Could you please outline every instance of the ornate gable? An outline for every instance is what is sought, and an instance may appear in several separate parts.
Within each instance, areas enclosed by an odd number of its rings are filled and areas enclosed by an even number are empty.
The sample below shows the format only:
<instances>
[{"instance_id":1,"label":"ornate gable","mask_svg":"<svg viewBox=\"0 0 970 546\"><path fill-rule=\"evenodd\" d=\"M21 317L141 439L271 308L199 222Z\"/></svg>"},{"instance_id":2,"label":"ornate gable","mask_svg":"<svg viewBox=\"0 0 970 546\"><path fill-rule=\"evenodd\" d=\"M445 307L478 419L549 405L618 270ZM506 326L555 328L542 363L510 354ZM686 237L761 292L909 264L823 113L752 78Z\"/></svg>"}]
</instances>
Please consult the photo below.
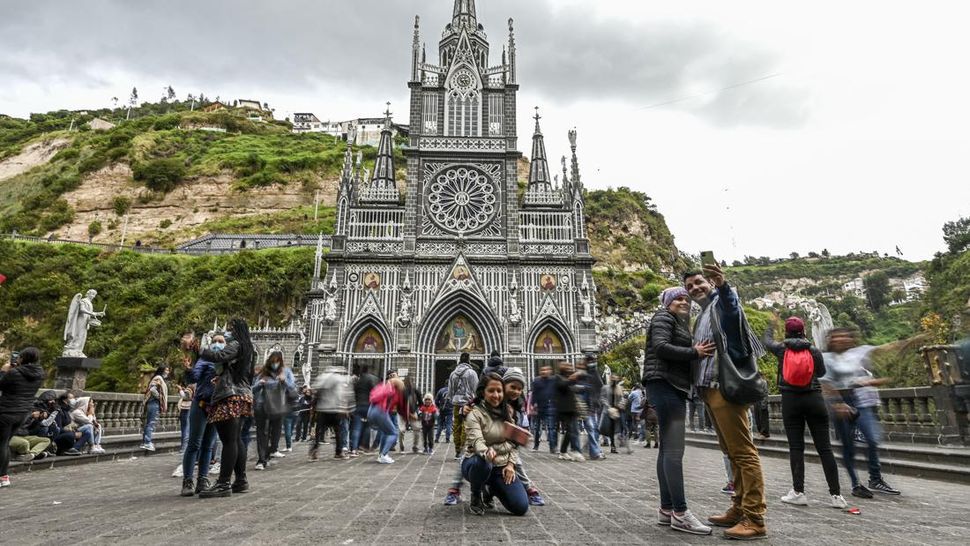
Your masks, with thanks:
<instances>
[{"instance_id":1,"label":"ornate gable","mask_svg":"<svg viewBox=\"0 0 970 546\"><path fill-rule=\"evenodd\" d=\"M385 325L387 324L379 303L373 291L369 291L363 303L357 312L351 324L357 324L366 317L371 317Z\"/></svg>"},{"instance_id":2,"label":"ornate gable","mask_svg":"<svg viewBox=\"0 0 970 546\"><path fill-rule=\"evenodd\" d=\"M487 305L487 299L479 283L475 277L472 269L468 264L463 254L459 254L448 273L446 275L430 307L431 309L436 304L456 292L465 292L469 294Z\"/></svg>"},{"instance_id":3,"label":"ornate gable","mask_svg":"<svg viewBox=\"0 0 970 546\"><path fill-rule=\"evenodd\" d=\"M552 294L544 295L534 319L533 323L536 324L547 318L553 318L564 324L566 323L564 316L556 304Z\"/></svg>"}]
</instances>

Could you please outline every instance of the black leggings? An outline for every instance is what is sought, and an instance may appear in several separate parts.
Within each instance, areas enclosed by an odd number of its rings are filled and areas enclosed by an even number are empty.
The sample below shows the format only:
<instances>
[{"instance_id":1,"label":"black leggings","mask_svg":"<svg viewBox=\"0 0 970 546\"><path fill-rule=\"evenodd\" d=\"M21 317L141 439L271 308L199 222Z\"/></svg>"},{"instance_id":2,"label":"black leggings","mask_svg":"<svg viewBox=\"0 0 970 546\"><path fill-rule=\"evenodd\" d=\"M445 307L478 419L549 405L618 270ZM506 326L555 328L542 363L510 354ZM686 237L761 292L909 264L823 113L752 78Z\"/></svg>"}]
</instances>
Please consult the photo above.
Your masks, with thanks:
<instances>
[{"instance_id":1,"label":"black leggings","mask_svg":"<svg viewBox=\"0 0 970 546\"><path fill-rule=\"evenodd\" d=\"M827 409L822 396L819 391L801 392L782 391L782 405L783 421L790 448L789 456L794 490L798 492L804 492L804 437L806 424L808 425L816 450L820 457L830 494L841 495L837 464L832 450L829 433L829 419Z\"/></svg>"},{"instance_id":2,"label":"black leggings","mask_svg":"<svg viewBox=\"0 0 970 546\"><path fill-rule=\"evenodd\" d=\"M16 429L20 427L24 421L24 415L4 414L0 414L0 476L7 476L10 459L10 454L9 443Z\"/></svg>"},{"instance_id":3,"label":"black leggings","mask_svg":"<svg viewBox=\"0 0 970 546\"><path fill-rule=\"evenodd\" d=\"M241 438L241 418L236 418L215 423L215 427L223 447L218 482L223 483L230 483L234 471L236 482L246 482L246 451Z\"/></svg>"}]
</instances>

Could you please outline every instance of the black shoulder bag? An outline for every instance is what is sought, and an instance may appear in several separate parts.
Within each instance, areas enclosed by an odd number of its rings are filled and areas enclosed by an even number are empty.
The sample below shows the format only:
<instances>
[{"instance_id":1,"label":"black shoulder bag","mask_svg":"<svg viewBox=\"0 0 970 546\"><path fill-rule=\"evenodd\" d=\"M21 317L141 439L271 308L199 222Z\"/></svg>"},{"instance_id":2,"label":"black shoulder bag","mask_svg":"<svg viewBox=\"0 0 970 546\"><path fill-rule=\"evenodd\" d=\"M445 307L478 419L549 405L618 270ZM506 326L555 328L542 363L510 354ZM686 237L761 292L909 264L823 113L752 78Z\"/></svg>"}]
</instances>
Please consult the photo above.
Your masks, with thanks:
<instances>
[{"instance_id":1,"label":"black shoulder bag","mask_svg":"<svg viewBox=\"0 0 970 546\"><path fill-rule=\"evenodd\" d=\"M759 372L756 358L751 354L738 361L732 359L725 344L725 336L721 327L718 309L714 308L711 313L711 323L717 350L716 361L718 376L718 388L723 397L729 402L740 405L748 405L753 404L765 398L768 394L767 382Z\"/></svg>"}]
</instances>

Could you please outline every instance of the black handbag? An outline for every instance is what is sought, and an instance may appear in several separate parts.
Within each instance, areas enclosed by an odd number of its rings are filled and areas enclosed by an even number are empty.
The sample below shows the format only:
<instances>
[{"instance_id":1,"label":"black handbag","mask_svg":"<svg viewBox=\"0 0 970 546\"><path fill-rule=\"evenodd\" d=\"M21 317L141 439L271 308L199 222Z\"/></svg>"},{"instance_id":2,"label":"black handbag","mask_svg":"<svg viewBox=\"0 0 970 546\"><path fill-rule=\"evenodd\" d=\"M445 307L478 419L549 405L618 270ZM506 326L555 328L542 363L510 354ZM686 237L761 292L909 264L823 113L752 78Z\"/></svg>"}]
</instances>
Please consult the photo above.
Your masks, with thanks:
<instances>
[{"instance_id":1,"label":"black handbag","mask_svg":"<svg viewBox=\"0 0 970 546\"><path fill-rule=\"evenodd\" d=\"M287 401L287 388L285 383L279 381L273 386L266 386L262 389L263 403L263 409L265 413L271 416L279 416L287 414L290 410Z\"/></svg>"},{"instance_id":2,"label":"black handbag","mask_svg":"<svg viewBox=\"0 0 970 546\"><path fill-rule=\"evenodd\" d=\"M614 433L615 424L613 419L609 416L609 408L604 407L601 413L600 418L598 432L604 436L612 436Z\"/></svg>"},{"instance_id":3,"label":"black handbag","mask_svg":"<svg viewBox=\"0 0 970 546\"><path fill-rule=\"evenodd\" d=\"M717 352L715 356L718 375L718 388L723 397L729 402L740 405L748 405L756 403L768 396L768 383L760 373L756 359L752 353L742 359L736 360L731 357L725 344L725 337L721 328L718 315L718 311L715 307L711 312L711 321Z\"/></svg>"}]
</instances>

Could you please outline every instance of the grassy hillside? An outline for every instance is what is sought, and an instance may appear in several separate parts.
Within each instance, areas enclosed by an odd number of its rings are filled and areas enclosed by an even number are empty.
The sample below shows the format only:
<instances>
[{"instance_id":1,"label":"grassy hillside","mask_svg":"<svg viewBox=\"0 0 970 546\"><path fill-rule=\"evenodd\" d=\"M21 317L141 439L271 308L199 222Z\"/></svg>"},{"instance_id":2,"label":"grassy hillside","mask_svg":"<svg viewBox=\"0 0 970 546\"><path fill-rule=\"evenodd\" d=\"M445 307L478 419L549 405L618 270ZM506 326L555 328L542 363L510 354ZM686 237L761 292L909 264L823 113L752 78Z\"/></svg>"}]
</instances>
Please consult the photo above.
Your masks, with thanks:
<instances>
[{"instance_id":1,"label":"grassy hillside","mask_svg":"<svg viewBox=\"0 0 970 546\"><path fill-rule=\"evenodd\" d=\"M127 392L137 385L139 367L163 363L178 364L177 337L185 328L208 329L215 318L226 320L230 314L240 314L253 323L269 320L271 324L283 324L291 317L309 283L313 265L313 248L259 251L212 257L158 256L128 252L108 253L82 246L14 243L0 240L0 265L8 280L0 289L0 333L5 347L39 346L44 354L43 364L49 369L62 348L61 339L69 303L74 294L94 287L100 292L95 302L96 309L108 308L102 327L90 331L86 354L105 359L102 368L89 376L88 389Z\"/></svg>"}]
</instances>

